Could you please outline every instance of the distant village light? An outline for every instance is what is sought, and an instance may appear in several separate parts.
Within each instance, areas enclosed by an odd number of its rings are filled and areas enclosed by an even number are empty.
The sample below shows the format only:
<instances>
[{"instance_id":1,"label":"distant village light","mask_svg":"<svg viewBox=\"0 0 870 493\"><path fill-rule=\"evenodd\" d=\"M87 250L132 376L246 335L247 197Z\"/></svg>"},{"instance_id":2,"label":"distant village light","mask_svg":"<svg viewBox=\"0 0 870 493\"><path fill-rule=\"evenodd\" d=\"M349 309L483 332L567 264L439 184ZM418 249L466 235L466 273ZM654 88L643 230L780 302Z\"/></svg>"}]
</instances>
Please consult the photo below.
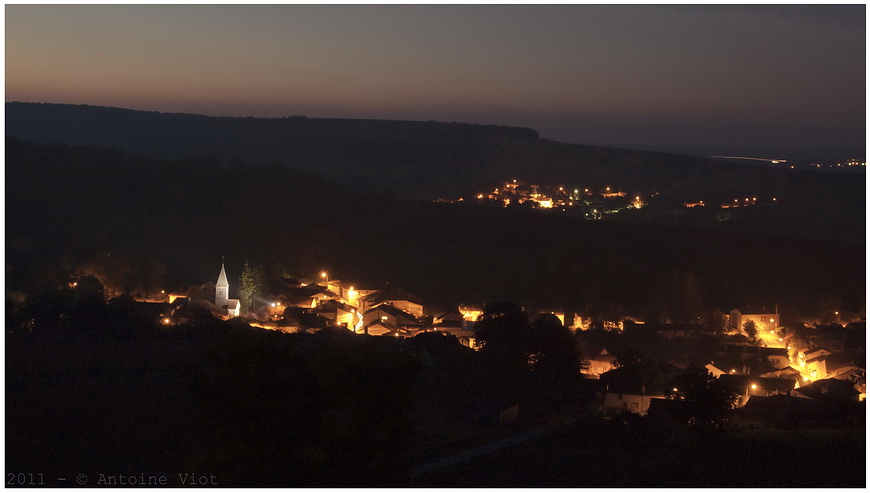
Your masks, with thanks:
<instances>
[{"instance_id":1,"label":"distant village light","mask_svg":"<svg viewBox=\"0 0 870 493\"><path fill-rule=\"evenodd\" d=\"M757 389L757 385L753 383L751 386L751 389L755 390Z\"/></svg>"}]
</instances>

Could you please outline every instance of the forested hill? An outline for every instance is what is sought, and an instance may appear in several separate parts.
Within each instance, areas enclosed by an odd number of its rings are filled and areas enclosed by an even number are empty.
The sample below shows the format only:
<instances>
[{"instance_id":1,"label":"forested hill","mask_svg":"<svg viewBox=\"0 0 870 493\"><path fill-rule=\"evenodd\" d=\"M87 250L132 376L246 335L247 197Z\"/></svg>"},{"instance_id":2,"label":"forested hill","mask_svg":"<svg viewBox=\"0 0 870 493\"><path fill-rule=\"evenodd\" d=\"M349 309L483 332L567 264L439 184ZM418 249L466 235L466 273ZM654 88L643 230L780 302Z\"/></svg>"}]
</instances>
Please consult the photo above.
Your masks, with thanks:
<instances>
[{"instance_id":1,"label":"forested hill","mask_svg":"<svg viewBox=\"0 0 870 493\"><path fill-rule=\"evenodd\" d=\"M539 138L537 131L523 128L458 123L308 118L301 116L277 118L208 117L200 115L163 113L81 105L6 102L6 136L39 143L57 143L112 148L159 158L183 159L211 154L226 163L234 160L264 164L273 162L314 173L339 182L350 189L365 191L390 191L399 196L430 199L440 196L475 193L497 181L515 177L546 182L584 183L593 186L617 183L621 186L671 187L674 183L705 179L724 165L692 157L559 143Z\"/></svg>"},{"instance_id":2,"label":"forested hill","mask_svg":"<svg viewBox=\"0 0 870 493\"><path fill-rule=\"evenodd\" d=\"M87 264L105 265L120 290L136 291L156 286L173 290L214 279L220 258L225 255L233 296L243 261L262 265L275 283L281 276L310 278L326 268L339 278L359 286L396 286L423 297L428 305L450 310L458 304L510 299L532 306L601 310L616 306L655 318L666 311L672 318L713 308L730 309L739 304L776 302L784 313L813 317L821 300L835 300L840 310L857 310L864 306L865 245L744 233L587 220L531 210L402 200L385 194L351 192L312 175L278 165L220 165L213 159L159 160L112 150L41 145L6 139L6 292L35 293L44 285L63 284L78 267Z\"/></svg>"}]
</instances>

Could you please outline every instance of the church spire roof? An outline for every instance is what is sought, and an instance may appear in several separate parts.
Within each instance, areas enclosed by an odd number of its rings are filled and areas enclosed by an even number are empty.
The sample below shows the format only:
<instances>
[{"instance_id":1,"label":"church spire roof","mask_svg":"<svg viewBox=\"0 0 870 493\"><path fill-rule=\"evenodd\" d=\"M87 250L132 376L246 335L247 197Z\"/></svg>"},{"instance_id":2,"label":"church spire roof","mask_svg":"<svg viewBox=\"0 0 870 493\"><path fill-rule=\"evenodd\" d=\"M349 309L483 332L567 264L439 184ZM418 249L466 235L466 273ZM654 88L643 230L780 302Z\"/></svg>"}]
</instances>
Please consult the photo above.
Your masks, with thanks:
<instances>
[{"instance_id":1,"label":"church spire roof","mask_svg":"<svg viewBox=\"0 0 870 493\"><path fill-rule=\"evenodd\" d=\"M228 288L229 286L224 266L223 261L222 262L221 269L218 280L217 279L216 287L224 287Z\"/></svg>"}]
</instances>

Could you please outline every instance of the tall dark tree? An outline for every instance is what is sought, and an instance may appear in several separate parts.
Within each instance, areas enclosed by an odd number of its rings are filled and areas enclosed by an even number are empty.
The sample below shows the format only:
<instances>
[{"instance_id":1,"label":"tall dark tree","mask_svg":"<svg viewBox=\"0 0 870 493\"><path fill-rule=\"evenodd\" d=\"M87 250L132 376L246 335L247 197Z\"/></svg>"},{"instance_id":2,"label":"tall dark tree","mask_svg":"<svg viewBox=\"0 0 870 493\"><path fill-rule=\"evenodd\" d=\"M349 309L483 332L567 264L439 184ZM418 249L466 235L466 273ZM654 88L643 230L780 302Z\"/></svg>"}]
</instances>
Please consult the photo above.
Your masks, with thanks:
<instances>
[{"instance_id":1,"label":"tall dark tree","mask_svg":"<svg viewBox=\"0 0 870 493\"><path fill-rule=\"evenodd\" d=\"M577 383L582 365L579 349L573 334L554 316L540 316L531 324L526 314L521 308L510 302L488 303L475 327L477 341L482 346L480 352L481 360L487 369L492 371L492 383L505 387L504 395L511 395L520 400L530 399L537 395L563 396Z\"/></svg>"},{"instance_id":2,"label":"tall dark tree","mask_svg":"<svg viewBox=\"0 0 870 493\"><path fill-rule=\"evenodd\" d=\"M475 337L480 348L478 360L482 375L479 380L484 387L482 391L499 400L516 402L523 396L528 385L530 355L534 352L533 347L533 339L526 314L515 304L508 302L487 303L482 314L475 325Z\"/></svg>"},{"instance_id":3,"label":"tall dark tree","mask_svg":"<svg viewBox=\"0 0 870 493\"><path fill-rule=\"evenodd\" d=\"M242 305L242 309L245 313L249 309L255 309L255 295L262 292L264 288L265 278L264 268L260 265L254 266L250 266L246 259L240 278L240 301Z\"/></svg>"},{"instance_id":4,"label":"tall dark tree","mask_svg":"<svg viewBox=\"0 0 870 493\"><path fill-rule=\"evenodd\" d=\"M724 429L728 423L738 402L739 396L729 389L723 382L709 374L705 368L690 368L683 373L674 377L669 395L670 397L686 402L684 409L686 422L690 428L701 430L712 431Z\"/></svg>"},{"instance_id":5,"label":"tall dark tree","mask_svg":"<svg viewBox=\"0 0 870 493\"><path fill-rule=\"evenodd\" d=\"M750 342L754 345L758 345L758 329L756 323L751 320L747 320L743 325L743 329L748 337Z\"/></svg>"},{"instance_id":6,"label":"tall dark tree","mask_svg":"<svg viewBox=\"0 0 870 493\"><path fill-rule=\"evenodd\" d=\"M516 304L509 302L495 302L486 304L482 313L475 325L476 339L482 350L488 352L509 350L519 352L523 352L530 347L532 340L528 317Z\"/></svg>"},{"instance_id":7,"label":"tall dark tree","mask_svg":"<svg viewBox=\"0 0 870 493\"><path fill-rule=\"evenodd\" d=\"M563 326L555 316L541 316L530 325L532 339L531 370L546 379L552 381L578 375L582 366L578 344L571 331Z\"/></svg>"}]
</instances>

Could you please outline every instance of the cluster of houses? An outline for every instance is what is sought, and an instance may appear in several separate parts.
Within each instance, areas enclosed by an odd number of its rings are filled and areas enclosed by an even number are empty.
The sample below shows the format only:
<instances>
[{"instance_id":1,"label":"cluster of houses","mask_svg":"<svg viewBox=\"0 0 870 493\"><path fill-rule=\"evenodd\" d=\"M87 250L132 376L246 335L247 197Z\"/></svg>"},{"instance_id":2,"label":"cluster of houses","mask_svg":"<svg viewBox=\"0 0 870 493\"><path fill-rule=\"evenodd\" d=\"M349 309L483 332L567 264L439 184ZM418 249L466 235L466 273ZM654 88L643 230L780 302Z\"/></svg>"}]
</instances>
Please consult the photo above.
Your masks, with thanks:
<instances>
[{"instance_id":1,"label":"cluster of houses","mask_svg":"<svg viewBox=\"0 0 870 493\"><path fill-rule=\"evenodd\" d=\"M741 334L746 322L753 321L759 333L758 341L721 342L717 345L714 358L704 365L706 372L738 396L736 421L740 426L757 427L781 425L789 421L818 422L830 417L825 415L835 406L847 406L866 400L866 375L863 343L851 336L864 331L863 324L806 327L803 331L786 330L779 326L779 312L746 307L733 310L726 318L730 336ZM595 348L585 355L590 363L586 371L588 377L599 380L599 399L596 404L603 411L616 409L654 416L668 415L674 408L674 400L680 399L682 389L672 386L675 377L684 373L693 355L688 354L657 362L659 378L654 381L624 371L617 357L605 348ZM690 324L641 324L629 321L625 324L624 331L644 331L664 341L687 340L702 334L702 327ZM855 415L861 414L854 407Z\"/></svg>"},{"instance_id":2,"label":"cluster of houses","mask_svg":"<svg viewBox=\"0 0 870 493\"><path fill-rule=\"evenodd\" d=\"M423 299L400 289L361 289L337 279L329 279L324 272L320 281L305 283L296 279L283 278L276 292L267 297L255 296L248 313L242 314L239 299L229 299L229 285L224 266L222 265L217 281L191 287L182 292L165 293L158 303L146 303L164 325L175 325L203 318L243 318L253 326L285 332L314 332L329 327L342 327L355 333L379 336L412 337L421 332L439 331L455 335L464 345L474 346L474 323L483 310L479 307L461 305L455 309L433 316L424 314Z\"/></svg>"},{"instance_id":3,"label":"cluster of houses","mask_svg":"<svg viewBox=\"0 0 870 493\"><path fill-rule=\"evenodd\" d=\"M607 186L599 189L539 186L514 179L506 182L487 193L480 193L469 199L481 202L498 204L504 207L523 204L542 209L558 209L566 212L574 210L584 213L585 217L589 219L601 219L603 215L617 213L627 208L640 208L644 206L644 202L639 195L630 196L626 192ZM466 201L466 197L461 197L457 201L461 202ZM454 202L450 200L438 199L442 202Z\"/></svg>"},{"instance_id":4,"label":"cluster of houses","mask_svg":"<svg viewBox=\"0 0 870 493\"><path fill-rule=\"evenodd\" d=\"M743 198L736 198L731 201L720 203L720 208L727 209L733 208L752 207L758 205L759 203L758 197L745 197ZM686 202L685 207L694 207L699 205L703 207L704 205L703 200L698 203L692 204ZM764 202L762 198L762 203L777 205L777 197L771 197L769 202Z\"/></svg>"},{"instance_id":5,"label":"cluster of houses","mask_svg":"<svg viewBox=\"0 0 870 493\"><path fill-rule=\"evenodd\" d=\"M813 403L826 402L834 398L848 402L860 402L866 398L866 377L862 342L851 336L864 328L838 325L817 326L801 331L786 330L780 324L780 315L776 309L741 307L725 316L726 336L743 335L737 339L725 337L717 345L713 359L704 365L707 372L740 396L738 404L744 421L764 425L779 421L797 409L813 409ZM193 287L182 293L169 293L163 303L152 304L164 324L173 325L202 317L243 318L253 326L285 332L313 332L330 327L341 327L358 334L408 338L424 332L441 332L455 335L464 346L475 347L474 323L483 312L482 306L463 305L436 316L425 314L422 298L399 289L360 289L322 273L320 281L307 283L294 279L283 279L279 290L267 299L255 300L250 313L241 315L238 300L228 298L229 286L223 264L217 281ZM643 377L627 375L618 358L605 347L584 347L585 377L599 381L599 398L596 404L600 410L619 409L642 414L654 414L674 403L661 402L679 399L680 389L671 387L670 380L686 371L694 355L688 354L658 362L658 381L644 381ZM616 322L605 322L602 328L616 332L649 334L664 342L693 340L705 333L702 326L691 324L655 324L627 318ZM566 322L566 313L550 309L546 314L577 331L590 329L590 320L574 315ZM755 340L748 338L745 329L750 322L756 328ZM533 317L542 315L539 310L529 314Z\"/></svg>"}]
</instances>

